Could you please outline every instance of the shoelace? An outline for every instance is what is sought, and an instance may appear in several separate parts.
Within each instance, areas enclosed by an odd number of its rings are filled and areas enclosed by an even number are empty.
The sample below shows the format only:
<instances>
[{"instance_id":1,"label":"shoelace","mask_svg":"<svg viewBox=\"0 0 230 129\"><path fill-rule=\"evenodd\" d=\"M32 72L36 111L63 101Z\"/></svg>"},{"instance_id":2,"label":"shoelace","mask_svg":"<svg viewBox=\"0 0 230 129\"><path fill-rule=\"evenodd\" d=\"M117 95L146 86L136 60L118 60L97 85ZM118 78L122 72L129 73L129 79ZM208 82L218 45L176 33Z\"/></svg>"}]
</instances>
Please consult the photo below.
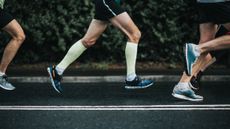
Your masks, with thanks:
<instances>
[{"instance_id":1,"label":"shoelace","mask_svg":"<svg viewBox=\"0 0 230 129\"><path fill-rule=\"evenodd\" d=\"M2 77L2 81L3 83L7 83L8 82L8 78L7 75L3 75Z\"/></svg>"}]
</instances>

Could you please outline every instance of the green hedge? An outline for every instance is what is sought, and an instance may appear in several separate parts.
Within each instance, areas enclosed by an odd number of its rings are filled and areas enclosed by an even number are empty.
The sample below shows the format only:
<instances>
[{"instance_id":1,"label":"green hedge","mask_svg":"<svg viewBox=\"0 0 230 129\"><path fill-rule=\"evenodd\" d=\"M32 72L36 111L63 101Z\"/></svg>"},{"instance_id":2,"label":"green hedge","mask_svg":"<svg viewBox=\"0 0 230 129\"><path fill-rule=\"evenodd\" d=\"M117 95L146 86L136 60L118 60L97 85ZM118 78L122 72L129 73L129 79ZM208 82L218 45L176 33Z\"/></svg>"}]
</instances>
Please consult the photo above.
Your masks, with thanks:
<instances>
[{"instance_id":1,"label":"green hedge","mask_svg":"<svg viewBox=\"0 0 230 129\"><path fill-rule=\"evenodd\" d=\"M15 63L26 63L49 62L56 62L61 60L71 45L84 35L91 20L94 15L94 6L91 0L34 0L30 1L26 0L8 0L5 4L5 9L13 15L20 23L24 29L27 37L26 40L15 59ZM197 38L197 25L195 22L196 16L195 14L194 1L186 0L146 0L140 1L132 0L128 0L123 2L122 6L124 6L142 32L142 36L139 47L138 60L141 61L166 62L175 63L173 62L181 61L182 57L182 47L185 42L190 41L195 41ZM122 33L110 25L108 28L99 40L98 40L96 45L86 51L82 56L79 61L83 62L86 61L100 61L123 62L125 57L124 54L124 50L127 39ZM2 53L4 43L10 38L4 32L1 36L1 51Z\"/></svg>"}]
</instances>

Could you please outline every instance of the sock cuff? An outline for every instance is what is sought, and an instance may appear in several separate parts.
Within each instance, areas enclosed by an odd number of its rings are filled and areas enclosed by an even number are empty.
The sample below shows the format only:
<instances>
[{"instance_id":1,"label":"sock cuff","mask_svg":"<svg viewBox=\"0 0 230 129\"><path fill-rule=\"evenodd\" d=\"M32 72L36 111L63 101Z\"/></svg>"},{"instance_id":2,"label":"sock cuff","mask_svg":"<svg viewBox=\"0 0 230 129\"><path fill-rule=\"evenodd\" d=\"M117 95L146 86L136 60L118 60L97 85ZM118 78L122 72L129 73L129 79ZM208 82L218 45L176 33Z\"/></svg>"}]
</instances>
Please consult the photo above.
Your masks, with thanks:
<instances>
[{"instance_id":1,"label":"sock cuff","mask_svg":"<svg viewBox=\"0 0 230 129\"><path fill-rule=\"evenodd\" d=\"M138 44L133 42L127 42L127 45L133 46L137 47L135 46L138 46Z\"/></svg>"},{"instance_id":2,"label":"sock cuff","mask_svg":"<svg viewBox=\"0 0 230 129\"><path fill-rule=\"evenodd\" d=\"M79 48L80 47L84 50L88 49L83 45L82 40L78 40L80 41L75 42L79 44Z\"/></svg>"},{"instance_id":3,"label":"sock cuff","mask_svg":"<svg viewBox=\"0 0 230 129\"><path fill-rule=\"evenodd\" d=\"M57 68L55 68L58 74L58 75L62 75L65 69L61 68L57 66L55 67Z\"/></svg>"},{"instance_id":4,"label":"sock cuff","mask_svg":"<svg viewBox=\"0 0 230 129\"><path fill-rule=\"evenodd\" d=\"M190 82L179 82L178 85L183 86L189 85L187 84Z\"/></svg>"}]
</instances>

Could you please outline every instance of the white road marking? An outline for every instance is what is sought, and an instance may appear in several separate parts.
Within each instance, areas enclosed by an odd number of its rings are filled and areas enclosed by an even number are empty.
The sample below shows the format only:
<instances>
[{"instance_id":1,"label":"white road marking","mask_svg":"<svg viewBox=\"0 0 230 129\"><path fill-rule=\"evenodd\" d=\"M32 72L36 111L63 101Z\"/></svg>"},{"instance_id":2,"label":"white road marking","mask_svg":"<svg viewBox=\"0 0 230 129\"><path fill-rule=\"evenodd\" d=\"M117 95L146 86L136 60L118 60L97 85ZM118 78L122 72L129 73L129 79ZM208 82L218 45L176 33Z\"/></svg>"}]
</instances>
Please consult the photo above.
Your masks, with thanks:
<instances>
[{"instance_id":1,"label":"white road marking","mask_svg":"<svg viewBox=\"0 0 230 129\"><path fill-rule=\"evenodd\" d=\"M18 105L12 106L0 106L0 111L9 111L13 110L20 111L63 111L98 111L102 110L112 111L192 111L203 111L207 110L216 111L222 111L220 110L226 111L230 111L230 104L218 104L216 105L103 105L97 106L99 105L91 106L47 106L22 106Z\"/></svg>"}]
</instances>

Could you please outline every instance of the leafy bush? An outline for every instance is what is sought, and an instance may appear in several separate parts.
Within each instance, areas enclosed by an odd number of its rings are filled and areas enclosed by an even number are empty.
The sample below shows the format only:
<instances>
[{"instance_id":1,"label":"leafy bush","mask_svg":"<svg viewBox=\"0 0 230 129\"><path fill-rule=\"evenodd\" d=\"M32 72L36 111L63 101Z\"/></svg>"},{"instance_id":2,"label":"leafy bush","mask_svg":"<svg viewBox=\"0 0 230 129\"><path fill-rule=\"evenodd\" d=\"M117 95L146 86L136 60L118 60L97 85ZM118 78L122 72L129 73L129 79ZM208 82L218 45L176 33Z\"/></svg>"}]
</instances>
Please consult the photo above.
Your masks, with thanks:
<instances>
[{"instance_id":1,"label":"leafy bush","mask_svg":"<svg viewBox=\"0 0 230 129\"><path fill-rule=\"evenodd\" d=\"M17 55L15 62L18 63L55 62L59 61L63 58L70 46L84 35L91 20L94 15L94 6L91 0L79 0L81 1L73 0L35 0L31 1L25 0L12 0L7 2L6 0L5 7L19 22L22 26L27 36L27 39ZM194 1L182 0L154 0L144 1L128 0L123 2L122 6L124 6L142 32L142 36L139 47L138 60L143 61L166 62L174 63L181 60L182 56L182 47L185 42L197 40L197 25L195 22L195 14ZM98 41L96 45L84 53L80 60L81 62L88 61L102 61L123 62L125 57L124 54L124 50L127 39L122 33L110 25L108 28ZM1 39L1 44L10 38L4 34ZM4 49L0 49L2 53Z\"/></svg>"}]
</instances>

